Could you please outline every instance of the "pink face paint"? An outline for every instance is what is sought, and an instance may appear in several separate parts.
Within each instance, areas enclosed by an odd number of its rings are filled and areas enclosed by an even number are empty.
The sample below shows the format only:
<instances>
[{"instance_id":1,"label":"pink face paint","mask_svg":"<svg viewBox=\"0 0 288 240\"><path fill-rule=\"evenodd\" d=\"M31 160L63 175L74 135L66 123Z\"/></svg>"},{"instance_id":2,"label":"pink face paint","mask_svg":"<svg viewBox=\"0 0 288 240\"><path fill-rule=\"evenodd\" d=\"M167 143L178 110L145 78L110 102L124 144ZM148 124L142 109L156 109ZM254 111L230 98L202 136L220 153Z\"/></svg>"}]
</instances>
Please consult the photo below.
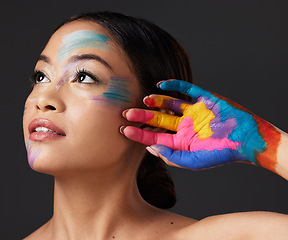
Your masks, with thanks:
<instances>
[{"instance_id":1,"label":"pink face paint","mask_svg":"<svg viewBox=\"0 0 288 240\"><path fill-rule=\"evenodd\" d=\"M32 147L28 139L26 146L27 152L28 162L31 168L33 169L34 162L40 153L40 149L32 149Z\"/></svg>"},{"instance_id":2,"label":"pink face paint","mask_svg":"<svg viewBox=\"0 0 288 240\"><path fill-rule=\"evenodd\" d=\"M129 89L130 80L129 80L125 78L115 76L110 78L110 83L108 89L108 91L98 96L95 96L90 99L93 100L98 101L102 101L118 106L123 106L128 104L131 103L131 97L132 95Z\"/></svg>"}]
</instances>

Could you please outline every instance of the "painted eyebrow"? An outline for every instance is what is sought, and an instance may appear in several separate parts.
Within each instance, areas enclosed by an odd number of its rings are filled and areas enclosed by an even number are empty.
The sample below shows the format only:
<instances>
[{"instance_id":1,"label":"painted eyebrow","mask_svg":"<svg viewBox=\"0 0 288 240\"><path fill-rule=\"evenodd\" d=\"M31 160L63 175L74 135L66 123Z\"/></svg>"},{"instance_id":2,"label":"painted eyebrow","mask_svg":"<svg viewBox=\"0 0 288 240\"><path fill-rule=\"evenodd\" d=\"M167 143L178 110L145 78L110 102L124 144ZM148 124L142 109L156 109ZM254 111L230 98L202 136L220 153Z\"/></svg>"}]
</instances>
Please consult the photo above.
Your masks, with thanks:
<instances>
[{"instance_id":1,"label":"painted eyebrow","mask_svg":"<svg viewBox=\"0 0 288 240\"><path fill-rule=\"evenodd\" d=\"M104 59L97 55L93 54L84 54L80 55L76 55L69 58L69 62L74 62L86 60L94 60L99 62L111 70L113 70L112 68Z\"/></svg>"}]
</instances>

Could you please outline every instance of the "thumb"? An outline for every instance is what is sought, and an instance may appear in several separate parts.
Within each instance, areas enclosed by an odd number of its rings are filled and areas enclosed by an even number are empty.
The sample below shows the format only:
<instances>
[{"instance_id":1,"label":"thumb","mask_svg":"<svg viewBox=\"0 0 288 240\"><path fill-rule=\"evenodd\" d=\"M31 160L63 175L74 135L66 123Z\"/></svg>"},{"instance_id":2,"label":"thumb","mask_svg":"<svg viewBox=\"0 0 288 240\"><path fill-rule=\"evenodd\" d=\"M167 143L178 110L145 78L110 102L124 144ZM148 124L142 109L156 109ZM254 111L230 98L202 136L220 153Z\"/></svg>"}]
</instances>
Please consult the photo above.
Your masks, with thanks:
<instances>
[{"instance_id":1,"label":"thumb","mask_svg":"<svg viewBox=\"0 0 288 240\"><path fill-rule=\"evenodd\" d=\"M173 149L163 145L150 145L152 146L147 146L146 149L149 152L153 155L162 159L167 165L171 166L180 167L180 166L168 160L172 158L171 157L174 151Z\"/></svg>"}]
</instances>

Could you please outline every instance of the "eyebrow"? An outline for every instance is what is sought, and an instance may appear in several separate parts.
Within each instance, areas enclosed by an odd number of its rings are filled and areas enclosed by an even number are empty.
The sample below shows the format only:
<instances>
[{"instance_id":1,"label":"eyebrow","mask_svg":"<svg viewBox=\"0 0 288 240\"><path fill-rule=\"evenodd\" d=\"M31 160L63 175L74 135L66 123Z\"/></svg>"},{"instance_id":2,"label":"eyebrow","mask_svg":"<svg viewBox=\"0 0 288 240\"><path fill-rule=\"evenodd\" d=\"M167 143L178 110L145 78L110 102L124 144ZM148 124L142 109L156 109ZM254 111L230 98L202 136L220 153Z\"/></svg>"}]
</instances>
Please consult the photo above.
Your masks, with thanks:
<instances>
[{"instance_id":1,"label":"eyebrow","mask_svg":"<svg viewBox=\"0 0 288 240\"><path fill-rule=\"evenodd\" d=\"M44 55L40 55L37 61L43 61L49 64L51 64L50 58Z\"/></svg>"},{"instance_id":2,"label":"eyebrow","mask_svg":"<svg viewBox=\"0 0 288 240\"><path fill-rule=\"evenodd\" d=\"M112 68L104 59L97 55L93 54L83 54L81 55L76 55L69 58L69 62L74 62L86 60L94 60L99 62L107 67L111 70L113 70ZM43 61L51 65L51 61L50 58L45 55L40 55L38 59L38 61Z\"/></svg>"},{"instance_id":3,"label":"eyebrow","mask_svg":"<svg viewBox=\"0 0 288 240\"><path fill-rule=\"evenodd\" d=\"M112 70L112 68L104 59L97 55L93 54L83 54L81 55L76 55L69 58L69 62L73 62L87 60L94 60L99 62L107 67L111 70Z\"/></svg>"}]
</instances>

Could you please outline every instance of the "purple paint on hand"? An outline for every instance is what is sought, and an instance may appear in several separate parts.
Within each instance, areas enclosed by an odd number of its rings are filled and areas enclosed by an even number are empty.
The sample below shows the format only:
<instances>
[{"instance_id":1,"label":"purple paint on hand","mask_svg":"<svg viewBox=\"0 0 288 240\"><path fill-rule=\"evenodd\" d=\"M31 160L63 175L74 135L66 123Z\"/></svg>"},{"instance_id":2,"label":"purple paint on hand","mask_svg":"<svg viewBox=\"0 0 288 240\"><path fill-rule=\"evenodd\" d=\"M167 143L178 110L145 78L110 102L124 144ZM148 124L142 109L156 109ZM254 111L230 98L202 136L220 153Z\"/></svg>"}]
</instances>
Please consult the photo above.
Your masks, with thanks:
<instances>
[{"instance_id":1,"label":"purple paint on hand","mask_svg":"<svg viewBox=\"0 0 288 240\"><path fill-rule=\"evenodd\" d=\"M220 119L220 110L217 102L213 101L212 101L206 97L199 97L198 101L200 101L204 103L207 109L211 110L213 114L215 117L210 123L211 131L213 132L212 137L213 138L217 138L221 139L223 138L227 138L230 133L237 127L237 124L234 118L228 118L225 123L224 121Z\"/></svg>"}]
</instances>

